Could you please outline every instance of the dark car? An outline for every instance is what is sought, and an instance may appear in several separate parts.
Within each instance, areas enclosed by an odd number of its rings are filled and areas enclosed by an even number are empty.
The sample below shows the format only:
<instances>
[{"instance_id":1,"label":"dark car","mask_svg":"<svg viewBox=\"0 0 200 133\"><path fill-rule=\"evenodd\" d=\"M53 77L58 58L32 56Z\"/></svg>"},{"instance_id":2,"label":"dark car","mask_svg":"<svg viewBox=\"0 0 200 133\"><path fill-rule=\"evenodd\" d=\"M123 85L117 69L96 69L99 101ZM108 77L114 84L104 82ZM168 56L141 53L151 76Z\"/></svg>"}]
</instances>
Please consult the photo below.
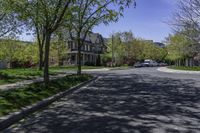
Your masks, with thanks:
<instances>
[{"instance_id":1,"label":"dark car","mask_svg":"<svg viewBox=\"0 0 200 133\"><path fill-rule=\"evenodd\" d=\"M158 65L159 64L155 61L151 60L147 59L149 60L145 60L143 64L145 67L157 67Z\"/></svg>"}]
</instances>

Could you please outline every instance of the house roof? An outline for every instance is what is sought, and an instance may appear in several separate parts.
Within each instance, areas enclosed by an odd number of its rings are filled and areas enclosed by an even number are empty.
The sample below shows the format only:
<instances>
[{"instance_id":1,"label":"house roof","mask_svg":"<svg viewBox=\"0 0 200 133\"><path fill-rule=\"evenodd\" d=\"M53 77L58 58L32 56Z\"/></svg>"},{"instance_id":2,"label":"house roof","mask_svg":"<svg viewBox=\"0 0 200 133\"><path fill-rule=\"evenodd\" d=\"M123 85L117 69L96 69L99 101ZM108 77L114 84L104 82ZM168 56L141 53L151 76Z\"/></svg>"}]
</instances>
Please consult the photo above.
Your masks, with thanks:
<instances>
[{"instance_id":1,"label":"house roof","mask_svg":"<svg viewBox=\"0 0 200 133\"><path fill-rule=\"evenodd\" d=\"M165 44L158 42L154 42L154 45L158 47L164 48L165 46Z\"/></svg>"},{"instance_id":2,"label":"house roof","mask_svg":"<svg viewBox=\"0 0 200 133\"><path fill-rule=\"evenodd\" d=\"M105 45L104 40L104 39L101 34L97 33L89 32L85 39L85 42L88 42L92 44L101 44ZM73 41L75 39L73 36ZM82 37L83 39L83 36Z\"/></svg>"},{"instance_id":3,"label":"house roof","mask_svg":"<svg viewBox=\"0 0 200 133\"><path fill-rule=\"evenodd\" d=\"M102 35L98 33L94 33L90 32L86 37L86 39L85 40L90 42L94 44L98 44L102 43L103 39L102 41L103 38Z\"/></svg>"}]
</instances>

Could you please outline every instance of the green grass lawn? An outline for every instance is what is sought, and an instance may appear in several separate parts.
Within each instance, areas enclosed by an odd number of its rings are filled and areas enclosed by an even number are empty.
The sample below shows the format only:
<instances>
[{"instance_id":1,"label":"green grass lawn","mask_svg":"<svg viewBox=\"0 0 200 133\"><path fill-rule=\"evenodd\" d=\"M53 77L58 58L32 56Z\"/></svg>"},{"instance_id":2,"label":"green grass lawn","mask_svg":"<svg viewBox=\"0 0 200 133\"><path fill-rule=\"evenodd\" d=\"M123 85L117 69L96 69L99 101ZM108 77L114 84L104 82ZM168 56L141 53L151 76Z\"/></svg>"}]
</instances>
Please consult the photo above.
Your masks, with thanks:
<instances>
[{"instance_id":1,"label":"green grass lawn","mask_svg":"<svg viewBox=\"0 0 200 133\"><path fill-rule=\"evenodd\" d=\"M8 84L15 83L23 80L21 79L0 79L0 85Z\"/></svg>"},{"instance_id":2,"label":"green grass lawn","mask_svg":"<svg viewBox=\"0 0 200 133\"><path fill-rule=\"evenodd\" d=\"M38 69L31 68L28 68L24 69L4 69L0 70L0 85L6 84L13 83L24 80L33 79L35 79L37 77L41 77L43 73L43 71L39 71ZM54 75L58 73L52 70L51 72L50 70L50 75Z\"/></svg>"},{"instance_id":3,"label":"green grass lawn","mask_svg":"<svg viewBox=\"0 0 200 133\"><path fill-rule=\"evenodd\" d=\"M46 90L42 82L29 85L27 87L16 89L5 91L0 91L0 117L8 114L8 113L16 111L22 109L22 108L33 104L45 98L49 97L58 93L66 90L73 86L74 86L80 83L88 80L92 78L92 76L90 75L83 75L79 76L75 75L70 75L68 76L54 80L51 81L50 85L51 86L47 89Z\"/></svg>"},{"instance_id":4,"label":"green grass lawn","mask_svg":"<svg viewBox=\"0 0 200 133\"><path fill-rule=\"evenodd\" d=\"M43 71L40 71L36 68L19 68L17 69L1 69L0 72L0 85L6 84L13 83L21 81L30 79L34 79L38 77L41 77L43 75ZM75 66L65 66L63 67L50 67L49 72L50 70L50 75L55 75L63 72L64 71L72 70L76 71L77 69L77 67ZM83 71L85 69L97 69L102 68L104 67L98 66L82 66Z\"/></svg>"},{"instance_id":5,"label":"green grass lawn","mask_svg":"<svg viewBox=\"0 0 200 133\"><path fill-rule=\"evenodd\" d=\"M177 70L181 70L194 71L200 71L200 67L198 66L191 67L181 66L170 66L169 68Z\"/></svg>"},{"instance_id":6,"label":"green grass lawn","mask_svg":"<svg viewBox=\"0 0 200 133\"><path fill-rule=\"evenodd\" d=\"M70 70L77 70L77 66L66 66L60 67L56 66L58 67L51 67L50 70L53 71L58 72L56 71ZM81 66L82 70L89 69L96 69L105 68L102 66L82 66L82 68Z\"/></svg>"}]
</instances>

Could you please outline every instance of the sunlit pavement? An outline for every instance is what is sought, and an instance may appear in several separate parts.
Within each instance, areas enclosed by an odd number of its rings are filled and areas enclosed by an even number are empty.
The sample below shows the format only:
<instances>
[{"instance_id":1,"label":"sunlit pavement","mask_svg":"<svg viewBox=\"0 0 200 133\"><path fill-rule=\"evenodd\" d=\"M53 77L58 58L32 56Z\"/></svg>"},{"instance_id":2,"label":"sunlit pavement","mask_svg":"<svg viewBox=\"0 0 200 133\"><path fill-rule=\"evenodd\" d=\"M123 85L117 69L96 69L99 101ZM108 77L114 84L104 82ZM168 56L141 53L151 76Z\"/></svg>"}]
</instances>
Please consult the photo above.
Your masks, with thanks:
<instances>
[{"instance_id":1,"label":"sunlit pavement","mask_svg":"<svg viewBox=\"0 0 200 133\"><path fill-rule=\"evenodd\" d=\"M176 70L165 67L161 67L157 69L159 71L169 73L178 73L182 74L180 73L185 74L199 74L200 76L200 71L192 71L180 70Z\"/></svg>"},{"instance_id":2,"label":"sunlit pavement","mask_svg":"<svg viewBox=\"0 0 200 133\"><path fill-rule=\"evenodd\" d=\"M139 69L134 69L110 71L95 74L100 75L100 79L93 83L78 90L71 95L67 96L56 102L47 108L29 117L6 130L3 132L25 132L29 133L34 132L61 133L200 133L200 75L169 73L165 73L157 71L157 68L137 68Z\"/></svg>"}]
</instances>

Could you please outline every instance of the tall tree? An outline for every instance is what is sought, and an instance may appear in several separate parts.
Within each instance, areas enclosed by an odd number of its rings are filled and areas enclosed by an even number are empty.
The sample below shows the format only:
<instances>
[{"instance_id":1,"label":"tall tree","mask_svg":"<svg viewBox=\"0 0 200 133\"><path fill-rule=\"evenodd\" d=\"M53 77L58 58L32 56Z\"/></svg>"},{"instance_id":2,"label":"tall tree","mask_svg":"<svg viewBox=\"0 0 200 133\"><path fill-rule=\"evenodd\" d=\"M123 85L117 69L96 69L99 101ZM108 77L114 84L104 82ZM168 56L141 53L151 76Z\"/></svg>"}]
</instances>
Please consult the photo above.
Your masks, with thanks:
<instances>
[{"instance_id":1,"label":"tall tree","mask_svg":"<svg viewBox=\"0 0 200 133\"><path fill-rule=\"evenodd\" d=\"M187 40L188 41L187 44L183 45L180 45L180 41L178 44L181 46L185 46L183 47L185 50L182 49L182 52L186 53L183 55L187 55L187 58L189 58L193 59L200 51L199 45L200 39L200 4L199 0L179 0L178 5L178 7L174 15L172 23L173 24L172 27L175 31L175 37L180 36L178 37L182 36L183 40Z\"/></svg>"},{"instance_id":2,"label":"tall tree","mask_svg":"<svg viewBox=\"0 0 200 133\"><path fill-rule=\"evenodd\" d=\"M48 87L49 81L49 53L51 41L51 37L54 32L61 26L64 20L65 16L65 15L69 15L68 10L69 12L69 8L70 4L75 0L19 0L17 1L13 0L9 0L9 1L11 5L15 5L15 7L19 12L19 13L23 14L22 16L26 18L26 22L28 22L32 20L33 14L36 16L34 18L35 22L33 23L32 21L32 24L35 24L40 27L42 27L40 29L42 32L44 44L44 80L46 87ZM33 12L30 14L22 13L23 11L19 9L27 10L25 11Z\"/></svg>"},{"instance_id":3,"label":"tall tree","mask_svg":"<svg viewBox=\"0 0 200 133\"><path fill-rule=\"evenodd\" d=\"M41 23L42 24L44 25L45 43L45 49L44 66L44 81L46 86L48 87L49 81L49 51L50 47L51 39L52 34L61 26L63 21L64 21L64 17L67 11L69 6L72 1L73 0L40 0L39 12L43 14L42 20Z\"/></svg>"},{"instance_id":4,"label":"tall tree","mask_svg":"<svg viewBox=\"0 0 200 133\"><path fill-rule=\"evenodd\" d=\"M108 40L107 45L107 49L106 53L104 53L102 57L103 61L104 64L106 65L113 66L111 67L119 66L123 65L124 61L126 47L122 41L121 38L121 33L119 32L115 32L117 33L112 33L110 38Z\"/></svg>"},{"instance_id":5,"label":"tall tree","mask_svg":"<svg viewBox=\"0 0 200 133\"><path fill-rule=\"evenodd\" d=\"M179 0L178 7L172 18L172 27L176 33L182 34L189 39L193 41L199 42L200 40L200 4L199 0Z\"/></svg>"},{"instance_id":6,"label":"tall tree","mask_svg":"<svg viewBox=\"0 0 200 133\"><path fill-rule=\"evenodd\" d=\"M73 38L73 39L77 41L78 47L78 69L77 74L81 74L81 49L88 34L92 29L95 26L101 23L108 24L111 22L116 22L119 18L119 17L123 15L124 8L129 6L132 3L136 1L134 0L100 0L102 1L96 0L80 0L76 2L73 7L73 14L70 20L71 20L68 26L71 30L70 31Z\"/></svg>"},{"instance_id":7,"label":"tall tree","mask_svg":"<svg viewBox=\"0 0 200 133\"><path fill-rule=\"evenodd\" d=\"M4 0L0 0L0 38L5 37L3 36L7 35L18 32L20 25L19 21L17 21L17 17L15 13L11 10L9 8L9 4Z\"/></svg>"},{"instance_id":8,"label":"tall tree","mask_svg":"<svg viewBox=\"0 0 200 133\"><path fill-rule=\"evenodd\" d=\"M67 57L69 50L67 44L67 43L69 40L70 39L68 35L68 31L64 28L62 27L58 29L54 34L52 38L53 42L51 48L51 50L50 55L56 57L58 65L59 66L60 66L64 65L64 61L68 58Z\"/></svg>"},{"instance_id":9,"label":"tall tree","mask_svg":"<svg viewBox=\"0 0 200 133\"><path fill-rule=\"evenodd\" d=\"M40 24L42 15L43 14L39 13L39 0L35 0L31 1L25 0L16 1L10 0L8 0L4 3L7 3L7 5L10 5L9 8L12 11L18 16L18 20L23 23L23 27L25 27L24 31L25 30L27 30L33 32L37 39L39 54L39 69L42 70L43 64L44 46L45 38L44 29L44 25Z\"/></svg>"},{"instance_id":10,"label":"tall tree","mask_svg":"<svg viewBox=\"0 0 200 133\"><path fill-rule=\"evenodd\" d=\"M199 52L199 46L195 44L196 43L192 41L183 34L179 33L175 33L177 34L171 35L168 38L168 44L167 49L168 53L167 58L169 60L175 61L176 65L184 65L189 66L189 62L188 60L195 57ZM179 62L183 61L182 62L182 63Z\"/></svg>"}]
</instances>

